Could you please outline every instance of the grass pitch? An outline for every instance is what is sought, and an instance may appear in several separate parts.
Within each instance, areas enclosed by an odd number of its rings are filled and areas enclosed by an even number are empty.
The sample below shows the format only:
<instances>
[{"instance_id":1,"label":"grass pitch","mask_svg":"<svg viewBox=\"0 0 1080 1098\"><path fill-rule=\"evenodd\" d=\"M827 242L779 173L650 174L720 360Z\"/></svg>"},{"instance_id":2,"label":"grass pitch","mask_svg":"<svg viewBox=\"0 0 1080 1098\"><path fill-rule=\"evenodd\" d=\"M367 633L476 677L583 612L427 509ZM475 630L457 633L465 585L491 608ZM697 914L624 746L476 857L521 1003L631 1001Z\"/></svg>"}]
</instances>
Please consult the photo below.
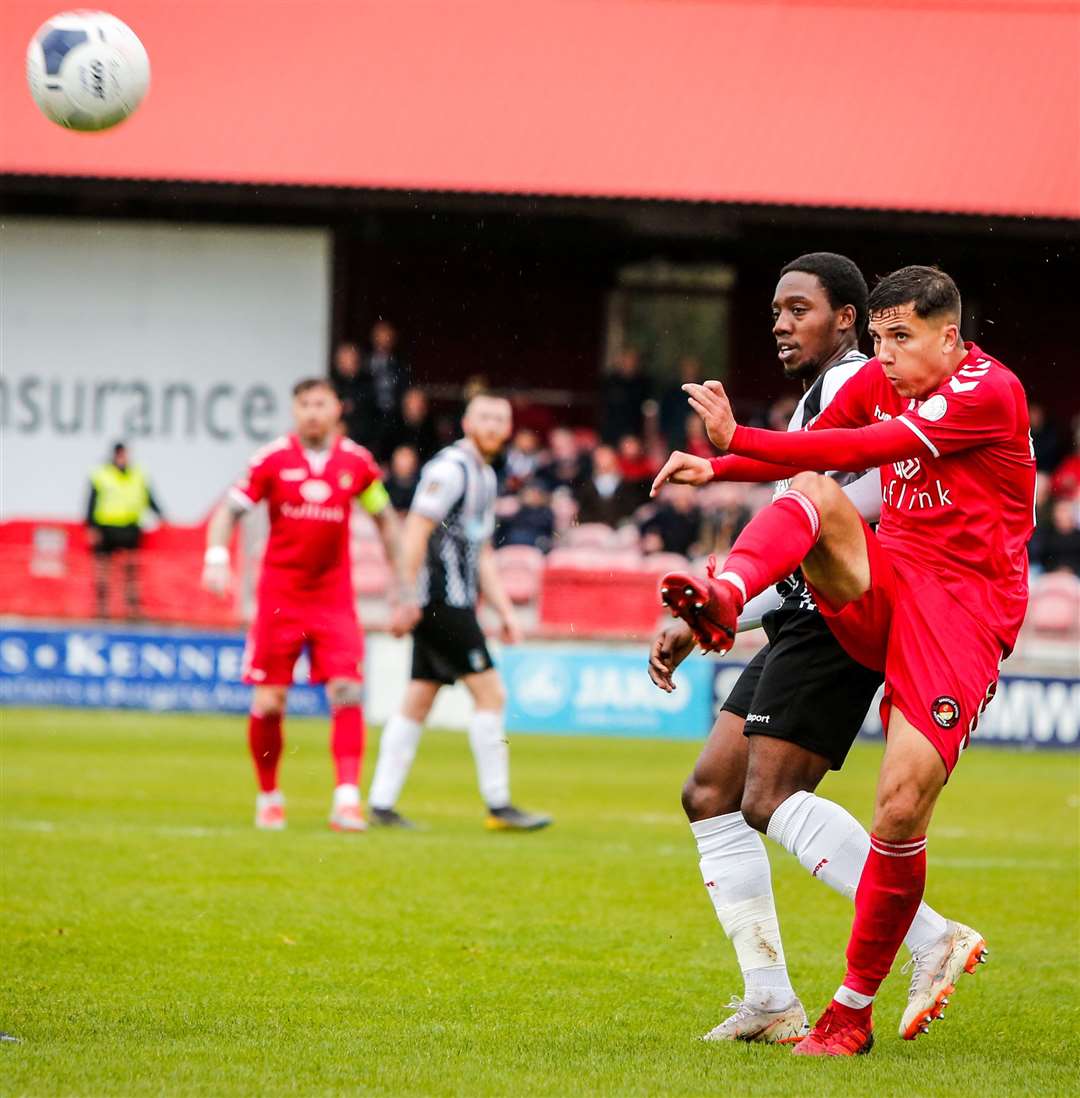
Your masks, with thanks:
<instances>
[{"instance_id":1,"label":"grass pitch","mask_svg":"<svg viewBox=\"0 0 1080 1098\"><path fill-rule=\"evenodd\" d=\"M427 734L401 808L428 826L423 832L336 835L324 826L330 787L324 723L290 721L283 776L291 818L287 833L256 833L251 827L252 785L240 719L58 711L10 711L2 715L2 935L0 1027L23 1040L0 1044L0 1093L7 1095L784 1095L980 1095L1066 1095L1079 1091L1077 757L973 749L964 758L931 830L929 900L984 931L993 963L964 980L942 1024L915 1044L894 1036L907 981L894 971L876 1008L879 1042L870 1057L830 1062L797 1060L776 1046L706 1046L695 1039L722 1018L728 995L741 989L733 957L704 894L677 793L698 745L634 740L516 737L513 744L515 799L557 815L551 831L526 835L485 833L464 736ZM839 980L851 908L775 849L777 898L790 968L809 1011L820 1010ZM869 815L879 749L861 746L823 789L865 820Z\"/></svg>"}]
</instances>

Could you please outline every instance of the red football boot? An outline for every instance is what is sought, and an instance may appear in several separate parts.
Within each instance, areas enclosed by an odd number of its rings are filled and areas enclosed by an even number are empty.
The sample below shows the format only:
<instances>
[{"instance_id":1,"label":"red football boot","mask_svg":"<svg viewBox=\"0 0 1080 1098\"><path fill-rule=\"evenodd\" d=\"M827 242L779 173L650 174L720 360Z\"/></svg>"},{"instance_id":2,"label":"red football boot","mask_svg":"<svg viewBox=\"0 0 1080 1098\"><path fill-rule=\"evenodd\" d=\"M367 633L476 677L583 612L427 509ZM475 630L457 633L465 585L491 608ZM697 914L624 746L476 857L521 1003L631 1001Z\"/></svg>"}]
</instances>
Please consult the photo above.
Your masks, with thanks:
<instances>
[{"instance_id":1,"label":"red football boot","mask_svg":"<svg viewBox=\"0 0 1080 1098\"><path fill-rule=\"evenodd\" d=\"M868 1053L873 1045L873 1030L870 1007L859 1011L844 1006L833 1000L809 1034L792 1048L792 1055L819 1056L854 1056Z\"/></svg>"},{"instance_id":2,"label":"red football boot","mask_svg":"<svg viewBox=\"0 0 1080 1098\"><path fill-rule=\"evenodd\" d=\"M681 572L668 573L661 581L660 594L662 602L671 610L672 614L686 622L703 650L724 654L733 646L741 604L741 594L730 582L715 579L715 559L710 559L707 578L703 579Z\"/></svg>"}]
</instances>

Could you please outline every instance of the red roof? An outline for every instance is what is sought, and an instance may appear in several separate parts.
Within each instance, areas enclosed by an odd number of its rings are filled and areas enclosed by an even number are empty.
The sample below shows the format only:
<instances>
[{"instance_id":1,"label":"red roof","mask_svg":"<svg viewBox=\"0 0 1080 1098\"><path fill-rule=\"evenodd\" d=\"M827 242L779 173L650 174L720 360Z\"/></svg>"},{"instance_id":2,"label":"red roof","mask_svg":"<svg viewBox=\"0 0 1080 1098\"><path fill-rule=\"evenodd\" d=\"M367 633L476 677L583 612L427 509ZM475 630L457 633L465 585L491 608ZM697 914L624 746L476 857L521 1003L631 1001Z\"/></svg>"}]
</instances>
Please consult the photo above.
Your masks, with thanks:
<instances>
[{"instance_id":1,"label":"red roof","mask_svg":"<svg viewBox=\"0 0 1080 1098\"><path fill-rule=\"evenodd\" d=\"M24 85L21 52L37 25L63 4L58 0L6 0L0 85L0 172L413 189L563 194L1080 217L1080 3L946 0L737 3L711 0L105 0L142 38L152 59L152 91L135 117L111 133L84 135L61 131L36 112Z\"/></svg>"}]
</instances>

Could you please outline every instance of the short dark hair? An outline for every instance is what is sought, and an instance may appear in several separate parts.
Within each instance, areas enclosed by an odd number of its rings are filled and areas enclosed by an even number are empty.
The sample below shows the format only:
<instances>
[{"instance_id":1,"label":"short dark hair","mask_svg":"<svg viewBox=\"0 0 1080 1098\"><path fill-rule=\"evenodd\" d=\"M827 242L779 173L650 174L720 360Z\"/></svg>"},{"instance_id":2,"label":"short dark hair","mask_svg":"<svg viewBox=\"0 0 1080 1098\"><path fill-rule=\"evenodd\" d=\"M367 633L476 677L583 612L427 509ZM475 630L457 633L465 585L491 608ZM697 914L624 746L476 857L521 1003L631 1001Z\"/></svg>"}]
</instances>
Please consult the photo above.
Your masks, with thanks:
<instances>
[{"instance_id":1,"label":"short dark hair","mask_svg":"<svg viewBox=\"0 0 1080 1098\"><path fill-rule=\"evenodd\" d=\"M336 391L334 385L330 379L325 377L308 377L299 381L293 386L292 395L295 398L300 396L316 388L324 388L336 396Z\"/></svg>"},{"instance_id":2,"label":"short dark hair","mask_svg":"<svg viewBox=\"0 0 1080 1098\"><path fill-rule=\"evenodd\" d=\"M923 319L948 313L954 315L959 320L961 312L961 300L959 291L954 281L948 274L936 267L912 265L897 270L881 278L874 287L869 300L870 312L876 313L906 305L912 305L917 316Z\"/></svg>"},{"instance_id":3,"label":"short dark hair","mask_svg":"<svg viewBox=\"0 0 1080 1098\"><path fill-rule=\"evenodd\" d=\"M837 310L850 304L855 309L855 333L860 337L866 330L868 315L868 288L864 276L855 263L846 256L830 252L815 252L805 254L790 262L781 269L780 276L793 272L799 272L811 274L818 278L833 309Z\"/></svg>"}]
</instances>

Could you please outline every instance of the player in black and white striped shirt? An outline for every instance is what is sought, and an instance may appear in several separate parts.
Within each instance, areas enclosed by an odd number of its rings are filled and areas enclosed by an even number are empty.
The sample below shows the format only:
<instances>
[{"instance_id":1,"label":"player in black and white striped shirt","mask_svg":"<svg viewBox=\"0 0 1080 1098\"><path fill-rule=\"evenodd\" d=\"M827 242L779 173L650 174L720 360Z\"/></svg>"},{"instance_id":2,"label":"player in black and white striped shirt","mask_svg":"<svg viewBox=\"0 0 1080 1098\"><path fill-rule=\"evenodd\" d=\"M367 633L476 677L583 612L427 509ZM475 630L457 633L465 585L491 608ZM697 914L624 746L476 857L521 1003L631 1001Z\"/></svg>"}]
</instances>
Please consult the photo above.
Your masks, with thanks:
<instances>
[{"instance_id":1,"label":"player in black and white striped shirt","mask_svg":"<svg viewBox=\"0 0 1080 1098\"><path fill-rule=\"evenodd\" d=\"M394 808L413 760L422 729L440 688L461 680L473 697L475 708L468 730L482 797L488 809L486 827L495 830L535 830L549 825L550 817L521 811L510 803L508 750L503 721L505 694L475 612L481 594L502 618L502 639L511 644L521 639L519 624L497 573L492 545L497 481L491 464L511 434L512 416L508 400L480 394L470 401L462 422L464 438L439 452L423 469L405 527L402 550L404 582L414 586L422 614L412 631L414 641L411 677L401 707L385 726L369 798L371 824L389 826L410 826Z\"/></svg>"}]
</instances>

